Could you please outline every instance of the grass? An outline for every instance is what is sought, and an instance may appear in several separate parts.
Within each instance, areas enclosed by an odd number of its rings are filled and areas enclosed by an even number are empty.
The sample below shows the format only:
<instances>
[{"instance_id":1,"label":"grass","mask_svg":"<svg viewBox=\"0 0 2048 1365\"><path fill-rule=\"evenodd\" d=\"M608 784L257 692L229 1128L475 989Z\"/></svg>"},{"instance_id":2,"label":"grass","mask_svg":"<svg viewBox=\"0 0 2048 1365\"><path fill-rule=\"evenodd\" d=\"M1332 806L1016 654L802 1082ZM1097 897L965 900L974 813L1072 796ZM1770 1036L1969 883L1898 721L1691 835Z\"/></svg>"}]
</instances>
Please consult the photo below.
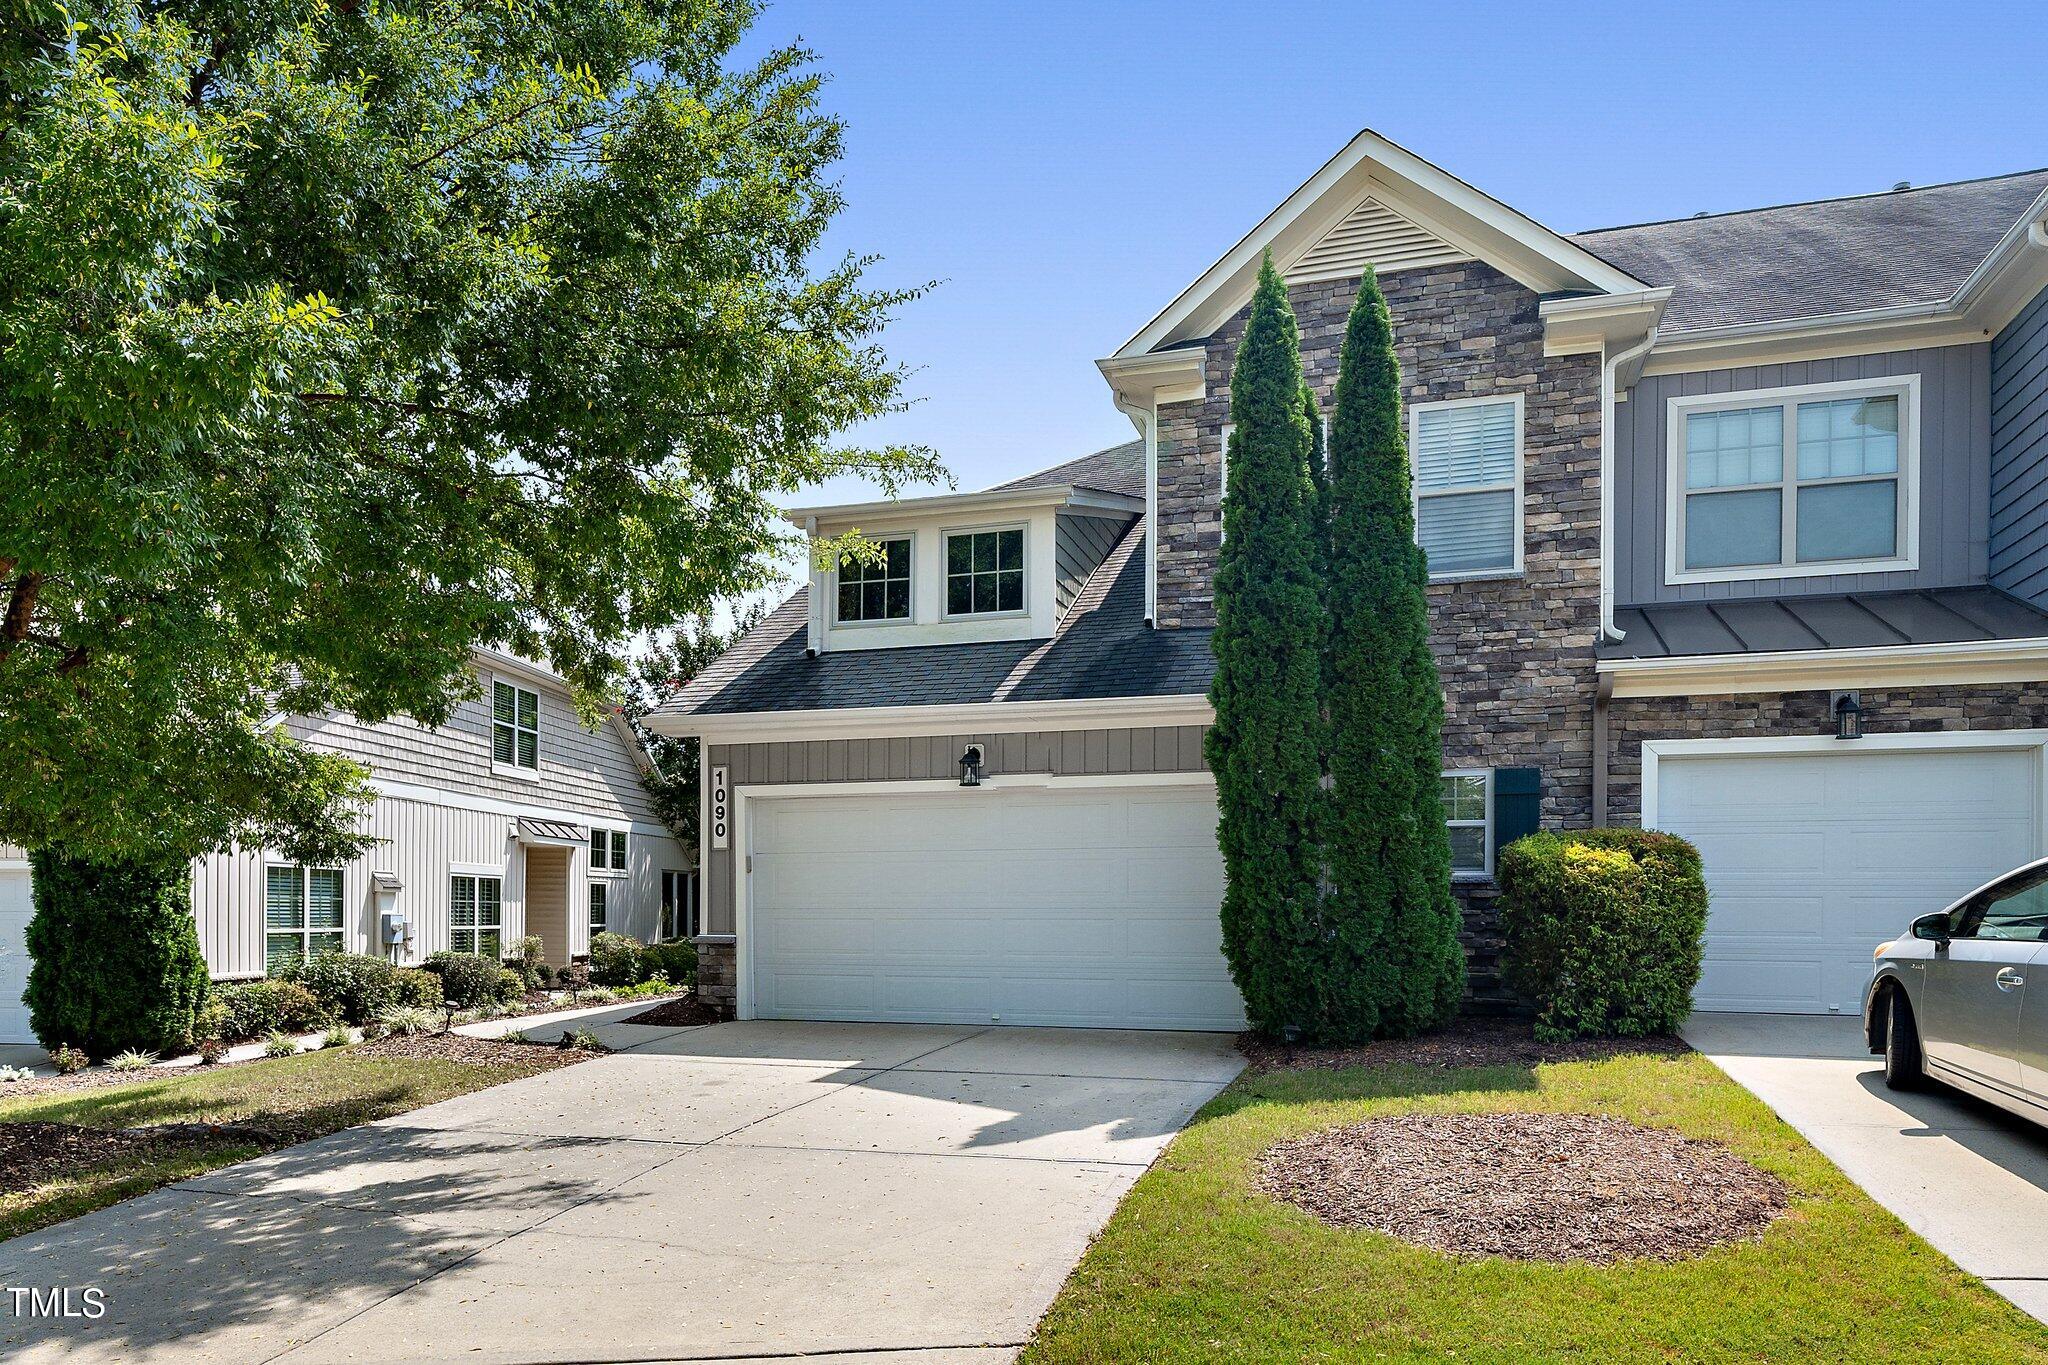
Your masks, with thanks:
<instances>
[{"instance_id":1,"label":"grass","mask_svg":"<svg viewBox=\"0 0 2048 1365\"><path fill-rule=\"evenodd\" d=\"M275 1135L273 1140L169 1140L67 1169L28 1189L0 1194L0 1240L14 1237L295 1141L302 1140L531 1074L538 1068L514 1064L482 1065L436 1058L376 1057L352 1048L309 1052L274 1061L187 1072L171 1077L0 1102L0 1123L40 1121L104 1128L126 1128L162 1124L249 1124Z\"/></svg>"},{"instance_id":2,"label":"grass","mask_svg":"<svg viewBox=\"0 0 2048 1365\"><path fill-rule=\"evenodd\" d=\"M1026 1363L1189 1360L1293 1361L1750 1361L1839 1360L2048 1361L2048 1330L1967 1276L1862 1193L1790 1128L1701 1057L1690 1055L1452 1071L1405 1067L1247 1074L1214 1099L1139 1182L1064 1286L1024 1358ZM1760 1238L1678 1263L1630 1262L1609 1268L1447 1258L1376 1233L1333 1228L1259 1193L1251 1184L1258 1156L1282 1138L1389 1113L1517 1109L1603 1113L1724 1143L1791 1187L1793 1207Z\"/></svg>"}]
</instances>

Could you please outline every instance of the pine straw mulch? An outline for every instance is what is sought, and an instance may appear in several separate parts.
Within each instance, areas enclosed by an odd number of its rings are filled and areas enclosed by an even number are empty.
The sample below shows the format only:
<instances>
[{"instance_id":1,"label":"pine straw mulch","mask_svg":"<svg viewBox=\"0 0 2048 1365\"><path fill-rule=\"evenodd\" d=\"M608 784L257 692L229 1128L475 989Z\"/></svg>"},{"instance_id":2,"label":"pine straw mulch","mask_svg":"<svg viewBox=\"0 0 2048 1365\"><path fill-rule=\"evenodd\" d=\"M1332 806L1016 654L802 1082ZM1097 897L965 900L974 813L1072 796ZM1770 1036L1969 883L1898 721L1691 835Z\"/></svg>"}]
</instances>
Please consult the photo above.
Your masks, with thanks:
<instances>
[{"instance_id":1,"label":"pine straw mulch","mask_svg":"<svg viewBox=\"0 0 2048 1365\"><path fill-rule=\"evenodd\" d=\"M1588 1038L1557 1042L1538 1041L1525 1018L1459 1018L1440 1031L1412 1039L1382 1040L1354 1047L1335 1048L1283 1043L1243 1034L1238 1045L1253 1072L1298 1068L1341 1069L1405 1064L1441 1068L1516 1066L1605 1060L1616 1056L1651 1054L1678 1055L1691 1051L1681 1039L1670 1035L1635 1038Z\"/></svg>"},{"instance_id":2,"label":"pine straw mulch","mask_svg":"<svg viewBox=\"0 0 2048 1365\"><path fill-rule=\"evenodd\" d=\"M1604 1264L1631 1259L1678 1260L1727 1242L1754 1238L1788 1206L1785 1186L1720 1145L1592 1114L1508 1112L1485 1114L1413 1114L1384 1118L1289 1139L1266 1152L1257 1178L1260 1189L1337 1227L1373 1229L1452 1256Z\"/></svg>"},{"instance_id":3,"label":"pine straw mulch","mask_svg":"<svg viewBox=\"0 0 2048 1365\"><path fill-rule=\"evenodd\" d=\"M705 1025L721 1022L724 1017L718 1009L705 1003L693 993L662 1002L623 1021L632 1024L673 1027L683 1027Z\"/></svg>"}]
</instances>

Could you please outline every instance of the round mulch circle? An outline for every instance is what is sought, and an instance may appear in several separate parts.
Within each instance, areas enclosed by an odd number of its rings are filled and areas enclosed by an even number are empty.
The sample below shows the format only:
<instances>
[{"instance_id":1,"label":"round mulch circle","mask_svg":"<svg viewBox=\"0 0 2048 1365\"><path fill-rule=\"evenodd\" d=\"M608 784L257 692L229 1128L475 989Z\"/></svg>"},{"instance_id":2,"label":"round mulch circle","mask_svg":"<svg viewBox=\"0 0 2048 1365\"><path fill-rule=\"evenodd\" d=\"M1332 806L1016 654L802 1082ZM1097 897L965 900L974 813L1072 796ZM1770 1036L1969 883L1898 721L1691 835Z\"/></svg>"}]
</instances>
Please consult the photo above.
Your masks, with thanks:
<instances>
[{"instance_id":1,"label":"round mulch circle","mask_svg":"<svg viewBox=\"0 0 2048 1365\"><path fill-rule=\"evenodd\" d=\"M1514 1112L1492 1114L1402 1115L1311 1134L1277 1144L1263 1157L1258 1182L1263 1191L1338 1227L1374 1229L1449 1255L1601 1264L1636 1258L1675 1260L1758 1234L1788 1205L1784 1186L1718 1144L1587 1114Z\"/></svg>"}]
</instances>

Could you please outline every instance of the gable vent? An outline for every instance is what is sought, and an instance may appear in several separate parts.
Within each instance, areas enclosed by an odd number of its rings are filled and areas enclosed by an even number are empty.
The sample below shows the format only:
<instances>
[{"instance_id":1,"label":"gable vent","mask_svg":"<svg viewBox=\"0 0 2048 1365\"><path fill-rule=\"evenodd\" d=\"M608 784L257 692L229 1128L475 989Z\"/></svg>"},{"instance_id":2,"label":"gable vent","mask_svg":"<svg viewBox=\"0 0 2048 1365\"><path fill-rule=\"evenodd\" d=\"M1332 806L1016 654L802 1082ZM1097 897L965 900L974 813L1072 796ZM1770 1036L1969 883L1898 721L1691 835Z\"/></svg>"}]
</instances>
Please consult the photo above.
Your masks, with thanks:
<instances>
[{"instance_id":1,"label":"gable vent","mask_svg":"<svg viewBox=\"0 0 2048 1365\"><path fill-rule=\"evenodd\" d=\"M1381 272L1441 264L1469 259L1468 254L1394 213L1372 198L1366 198L1284 272L1289 281L1304 282L1360 275L1368 263Z\"/></svg>"}]
</instances>

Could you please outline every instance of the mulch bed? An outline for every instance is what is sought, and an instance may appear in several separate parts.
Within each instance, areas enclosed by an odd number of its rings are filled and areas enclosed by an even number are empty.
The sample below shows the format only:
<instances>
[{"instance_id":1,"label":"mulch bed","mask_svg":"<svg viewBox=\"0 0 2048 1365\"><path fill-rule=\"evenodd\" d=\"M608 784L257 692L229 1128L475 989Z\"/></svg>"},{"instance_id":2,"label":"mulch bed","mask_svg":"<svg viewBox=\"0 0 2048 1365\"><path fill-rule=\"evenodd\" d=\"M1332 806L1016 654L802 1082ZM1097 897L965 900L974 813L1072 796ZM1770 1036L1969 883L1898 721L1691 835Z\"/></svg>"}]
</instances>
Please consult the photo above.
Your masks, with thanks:
<instances>
[{"instance_id":1,"label":"mulch bed","mask_svg":"<svg viewBox=\"0 0 2048 1365\"><path fill-rule=\"evenodd\" d=\"M68 1175L126 1155L217 1144L270 1146L279 1141L277 1133L249 1125L167 1124L124 1129L108 1129L45 1121L0 1122L0 1196L38 1188Z\"/></svg>"},{"instance_id":2,"label":"mulch bed","mask_svg":"<svg viewBox=\"0 0 2048 1365\"><path fill-rule=\"evenodd\" d=\"M706 1025L720 1022L723 1017L719 1010L702 1002L694 993L665 1001L623 1021L632 1024L673 1027Z\"/></svg>"},{"instance_id":3,"label":"mulch bed","mask_svg":"<svg viewBox=\"0 0 2048 1365\"><path fill-rule=\"evenodd\" d=\"M1335 1226L1376 1230L1452 1256L1604 1264L1630 1259L1677 1260L1734 1240L1754 1238L1788 1206L1785 1187L1722 1146L1597 1115L1513 1112L1489 1114L1401 1115L1315 1133L1276 1144L1261 1161L1259 1188Z\"/></svg>"},{"instance_id":4,"label":"mulch bed","mask_svg":"<svg viewBox=\"0 0 2048 1365\"><path fill-rule=\"evenodd\" d=\"M357 1044L349 1051L360 1056L421 1059L440 1059L475 1065L505 1065L540 1071L571 1065L598 1054L593 1050L553 1047L554 1038L535 1035L526 1044L498 1038L480 1038L458 1033L423 1033L410 1035L391 1035L379 1040Z\"/></svg>"},{"instance_id":5,"label":"mulch bed","mask_svg":"<svg viewBox=\"0 0 2048 1365\"><path fill-rule=\"evenodd\" d=\"M1402 1064L1443 1068L1530 1066L1549 1063L1595 1061L1624 1055L1683 1054L1691 1049L1679 1038L1668 1035L1631 1039L1589 1038L1553 1043L1537 1041L1527 1020L1507 1018L1461 1018L1440 1031L1417 1038L1379 1041L1355 1047L1329 1048L1288 1044L1241 1034L1238 1045L1254 1072L1298 1068L1341 1069Z\"/></svg>"}]
</instances>

